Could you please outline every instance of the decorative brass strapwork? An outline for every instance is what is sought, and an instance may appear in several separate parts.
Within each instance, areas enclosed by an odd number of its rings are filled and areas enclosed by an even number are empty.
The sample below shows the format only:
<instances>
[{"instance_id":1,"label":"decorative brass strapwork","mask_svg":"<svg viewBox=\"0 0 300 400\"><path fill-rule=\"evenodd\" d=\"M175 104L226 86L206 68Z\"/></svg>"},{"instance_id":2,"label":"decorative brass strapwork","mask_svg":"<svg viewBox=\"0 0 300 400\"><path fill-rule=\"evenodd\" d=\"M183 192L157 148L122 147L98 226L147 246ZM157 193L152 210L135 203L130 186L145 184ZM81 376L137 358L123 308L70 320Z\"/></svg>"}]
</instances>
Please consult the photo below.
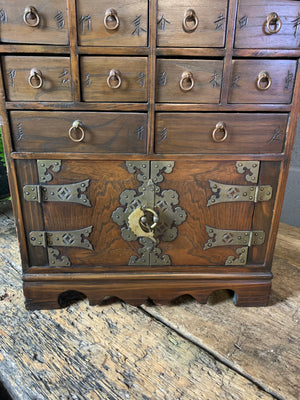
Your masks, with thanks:
<instances>
[{"instance_id":1,"label":"decorative brass strapwork","mask_svg":"<svg viewBox=\"0 0 300 400\"><path fill-rule=\"evenodd\" d=\"M51 181L53 177L50 171L52 168L52 172L59 172L61 168L61 160L37 160L38 173L40 184L36 185L25 185L23 188L23 194L26 201L43 203L41 202L62 202L75 203L90 207L92 206L88 198L84 193L88 188L90 183L89 179L82 181L69 184L51 185L45 184Z\"/></svg>"},{"instance_id":2,"label":"decorative brass strapwork","mask_svg":"<svg viewBox=\"0 0 300 400\"><path fill-rule=\"evenodd\" d=\"M51 246L60 247L73 247L82 248L90 250L93 250L93 247L89 240L87 239L92 231L93 227L90 226L85 228L77 230L67 231L34 231L30 232L30 243L34 246L39 246L43 247L47 249L49 265L52 266L70 266L71 264L69 259L66 255L58 258L60 252L56 249Z\"/></svg>"},{"instance_id":3,"label":"decorative brass strapwork","mask_svg":"<svg viewBox=\"0 0 300 400\"><path fill-rule=\"evenodd\" d=\"M198 18L194 10L193 9L189 9L185 12L182 24L185 32L190 33L194 32L197 29L199 22Z\"/></svg>"},{"instance_id":4,"label":"decorative brass strapwork","mask_svg":"<svg viewBox=\"0 0 300 400\"><path fill-rule=\"evenodd\" d=\"M40 18L38 13L35 7L31 6L29 6L25 8L23 16L23 19L26 25L32 27L36 27L38 26L40 22Z\"/></svg>"},{"instance_id":5,"label":"decorative brass strapwork","mask_svg":"<svg viewBox=\"0 0 300 400\"><path fill-rule=\"evenodd\" d=\"M176 226L182 224L186 219L186 212L180 207L175 207L179 202L179 197L177 192L173 190L164 190L162 193L158 184L164 180L163 173L168 174L172 172L175 163L172 161L126 161L127 170L131 173L137 173L137 178L142 184L137 191L128 189L122 192L120 196L120 202L123 207L118 208L112 213L112 218L121 228L121 235L124 240L129 241L134 241L138 239L143 246L139 251L140 257L132 256L129 261L129 265L170 265L171 261L168 255L160 256L161 250L157 247L160 240L165 241L172 241L176 239L178 231Z\"/></svg>"},{"instance_id":6,"label":"decorative brass strapwork","mask_svg":"<svg viewBox=\"0 0 300 400\"><path fill-rule=\"evenodd\" d=\"M245 177L245 178L247 182L251 182L253 184L258 182L258 177L260 166L260 162L258 161L237 161L236 164L237 172L241 174L245 174L248 170L249 172Z\"/></svg>"},{"instance_id":7,"label":"decorative brass strapwork","mask_svg":"<svg viewBox=\"0 0 300 400\"><path fill-rule=\"evenodd\" d=\"M267 31L266 33L269 34L275 34L279 32L282 26L282 22L277 13L275 12L270 12L272 13L268 14L267 19L265 22L265 24Z\"/></svg>"},{"instance_id":8,"label":"decorative brass strapwork","mask_svg":"<svg viewBox=\"0 0 300 400\"><path fill-rule=\"evenodd\" d=\"M203 250L206 250L214 247L225 246L243 246L236 250L237 257L235 260L234 256L229 256L226 261L224 265L245 265L247 261L248 250L250 246L257 245L262 245L265 240L265 231L243 231L229 230L217 229L206 225L206 230L210 239L208 241L205 245Z\"/></svg>"}]
</instances>

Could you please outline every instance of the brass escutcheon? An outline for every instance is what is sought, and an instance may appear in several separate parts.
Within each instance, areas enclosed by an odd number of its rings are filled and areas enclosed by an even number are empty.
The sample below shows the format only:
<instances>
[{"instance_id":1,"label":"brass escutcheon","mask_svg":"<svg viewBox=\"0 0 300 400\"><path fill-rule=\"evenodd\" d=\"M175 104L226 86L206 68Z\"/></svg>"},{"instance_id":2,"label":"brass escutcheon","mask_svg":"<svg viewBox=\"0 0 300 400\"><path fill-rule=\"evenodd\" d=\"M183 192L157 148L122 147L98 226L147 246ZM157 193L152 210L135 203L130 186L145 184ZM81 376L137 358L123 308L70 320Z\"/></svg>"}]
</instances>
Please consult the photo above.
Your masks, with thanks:
<instances>
[{"instance_id":1,"label":"brass escutcheon","mask_svg":"<svg viewBox=\"0 0 300 400\"><path fill-rule=\"evenodd\" d=\"M256 85L258 90L268 90L270 87L272 83L272 81L270 75L267 71L263 71L259 73L257 78Z\"/></svg>"},{"instance_id":2,"label":"brass escutcheon","mask_svg":"<svg viewBox=\"0 0 300 400\"><path fill-rule=\"evenodd\" d=\"M82 126L82 122L78 120L75 120L70 128L68 132L69 138L74 142L79 142L83 141L85 136L85 132ZM75 133L76 135L79 130L80 134L79 137L74 136Z\"/></svg>"},{"instance_id":3,"label":"brass escutcheon","mask_svg":"<svg viewBox=\"0 0 300 400\"><path fill-rule=\"evenodd\" d=\"M228 135L228 134L225 123L223 122L218 122L216 125L216 126L212 133L212 139L216 142L221 142L225 141ZM218 136L218 133L221 133L222 135L223 136Z\"/></svg>"},{"instance_id":4,"label":"brass escutcheon","mask_svg":"<svg viewBox=\"0 0 300 400\"><path fill-rule=\"evenodd\" d=\"M112 69L109 74L108 79L107 77L107 82L108 86L112 89L117 89L121 86L122 82L121 74L120 71L113 69ZM116 80L118 82L114 85L113 83L112 85L112 80Z\"/></svg>"},{"instance_id":5,"label":"brass escutcheon","mask_svg":"<svg viewBox=\"0 0 300 400\"><path fill-rule=\"evenodd\" d=\"M28 80L29 84L32 88L37 89L41 88L43 84L43 80L41 71L35 68L33 68L32 70L31 68L30 74ZM33 82L36 81L36 84Z\"/></svg>"},{"instance_id":6,"label":"brass escutcheon","mask_svg":"<svg viewBox=\"0 0 300 400\"><path fill-rule=\"evenodd\" d=\"M185 12L182 24L185 32L190 33L194 32L197 29L199 22L198 18L194 10L193 9L189 9ZM193 25L190 26L188 23L193 21Z\"/></svg>"},{"instance_id":7,"label":"brass escutcheon","mask_svg":"<svg viewBox=\"0 0 300 400\"><path fill-rule=\"evenodd\" d=\"M23 18L24 21L26 25L32 27L36 27L38 26L40 22L40 18L38 13L35 7L31 6L27 6L24 11Z\"/></svg>"},{"instance_id":8,"label":"brass escutcheon","mask_svg":"<svg viewBox=\"0 0 300 400\"><path fill-rule=\"evenodd\" d=\"M282 22L277 13L275 12L271 12L267 17L267 19L265 23L268 33L269 34L275 34L279 32L282 26ZM276 28L271 28L273 26Z\"/></svg>"},{"instance_id":9,"label":"brass escutcheon","mask_svg":"<svg viewBox=\"0 0 300 400\"><path fill-rule=\"evenodd\" d=\"M104 18L104 25L106 29L110 31L114 31L118 29L120 25L120 22L117 13L118 12L114 9L111 8L106 10Z\"/></svg>"},{"instance_id":10,"label":"brass escutcheon","mask_svg":"<svg viewBox=\"0 0 300 400\"><path fill-rule=\"evenodd\" d=\"M179 84L181 90L186 92L192 90L194 86L195 82L193 76L194 75L190 72L183 72L181 76L181 78ZM187 85L185 84L190 83Z\"/></svg>"}]
</instances>

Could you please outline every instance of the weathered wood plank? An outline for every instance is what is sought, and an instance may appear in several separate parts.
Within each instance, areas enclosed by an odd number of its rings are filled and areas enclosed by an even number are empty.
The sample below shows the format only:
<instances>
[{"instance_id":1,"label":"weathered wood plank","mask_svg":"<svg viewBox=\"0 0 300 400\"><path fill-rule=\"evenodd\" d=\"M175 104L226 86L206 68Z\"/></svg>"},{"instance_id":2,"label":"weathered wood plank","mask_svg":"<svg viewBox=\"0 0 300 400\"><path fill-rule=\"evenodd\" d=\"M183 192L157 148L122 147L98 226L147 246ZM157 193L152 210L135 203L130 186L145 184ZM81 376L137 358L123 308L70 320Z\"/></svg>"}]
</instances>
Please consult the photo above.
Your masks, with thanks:
<instances>
[{"instance_id":1,"label":"weathered wood plank","mask_svg":"<svg viewBox=\"0 0 300 400\"><path fill-rule=\"evenodd\" d=\"M177 301L171 305L162 307L143 306L151 315L189 339L209 350L221 359L226 359L234 368L252 379L271 393L282 399L299 399L300 389L299 385L300 333L299 325L300 317L299 307L300 303L300 229L281 224L279 232L273 265L274 278L269 306L264 308L242 308L234 307L227 293L214 293L207 305L201 305L192 299L187 297Z\"/></svg>"},{"instance_id":2,"label":"weathered wood plank","mask_svg":"<svg viewBox=\"0 0 300 400\"><path fill-rule=\"evenodd\" d=\"M38 311L30 312L25 310L20 277L21 271L12 216L8 209L0 212L0 280L1 284L0 319L1 344L0 349L0 379L5 385L14 399L20 400L35 399L43 400L66 399L80 400L113 399L192 399L261 399L265 400L273 398L243 377L188 340L183 338L171 329L157 322L140 309L118 302L108 302L101 306L90 307L85 300L64 309L53 311Z\"/></svg>"}]
</instances>

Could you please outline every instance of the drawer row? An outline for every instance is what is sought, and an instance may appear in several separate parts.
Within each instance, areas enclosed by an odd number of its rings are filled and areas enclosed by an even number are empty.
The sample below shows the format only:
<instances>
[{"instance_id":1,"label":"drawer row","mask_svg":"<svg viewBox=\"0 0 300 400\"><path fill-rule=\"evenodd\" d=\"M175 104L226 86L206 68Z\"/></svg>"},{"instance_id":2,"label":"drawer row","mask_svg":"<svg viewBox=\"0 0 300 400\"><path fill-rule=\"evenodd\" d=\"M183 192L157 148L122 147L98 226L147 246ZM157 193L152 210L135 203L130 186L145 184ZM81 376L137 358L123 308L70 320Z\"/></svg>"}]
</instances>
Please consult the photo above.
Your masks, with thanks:
<instances>
[{"instance_id":1,"label":"drawer row","mask_svg":"<svg viewBox=\"0 0 300 400\"><path fill-rule=\"evenodd\" d=\"M79 45L86 46L147 46L149 29L148 22L149 0L88 0L77 0L76 4L78 40ZM212 7L210 0L167 0L157 0L157 47L224 47L229 0L214 0ZM235 48L298 48L300 44L299 22L300 6L298 1L290 0L239 0L236 22ZM30 7L21 0L11 2L0 0L1 43L26 43L67 45L69 42L67 0L35 0Z\"/></svg>"},{"instance_id":2,"label":"drawer row","mask_svg":"<svg viewBox=\"0 0 300 400\"><path fill-rule=\"evenodd\" d=\"M148 136L147 113L90 112L11 111L10 116L11 127L14 150L28 152L68 152L91 153L133 153L146 154ZM259 113L159 113L155 117L155 152L169 154L208 154L219 153L246 154L277 153L283 152L289 114Z\"/></svg>"},{"instance_id":3,"label":"drawer row","mask_svg":"<svg viewBox=\"0 0 300 400\"><path fill-rule=\"evenodd\" d=\"M120 57L82 56L80 60L80 76L82 101L89 102L147 102L148 98L148 57ZM7 101L72 101L72 81L70 59L66 57L24 56L4 56L2 60ZM156 101L163 103L204 103L219 104L223 80L223 60L185 59L157 59L156 88ZM254 104L264 103L291 104L297 65L297 60L236 59L233 60L228 102Z\"/></svg>"}]
</instances>

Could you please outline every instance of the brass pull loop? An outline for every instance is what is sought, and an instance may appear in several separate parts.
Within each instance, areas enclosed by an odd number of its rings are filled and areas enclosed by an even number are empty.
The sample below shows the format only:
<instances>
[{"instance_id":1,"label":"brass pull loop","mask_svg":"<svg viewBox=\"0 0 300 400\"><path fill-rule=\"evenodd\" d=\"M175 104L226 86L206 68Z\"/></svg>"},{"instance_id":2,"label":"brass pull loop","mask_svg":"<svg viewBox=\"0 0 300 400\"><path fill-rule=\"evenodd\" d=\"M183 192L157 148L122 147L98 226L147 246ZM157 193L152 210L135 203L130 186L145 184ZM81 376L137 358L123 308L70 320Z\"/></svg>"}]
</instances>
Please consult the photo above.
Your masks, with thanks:
<instances>
[{"instance_id":1,"label":"brass pull loop","mask_svg":"<svg viewBox=\"0 0 300 400\"><path fill-rule=\"evenodd\" d=\"M109 74L109 75L107 79L107 83L109 87L113 89L117 89L121 86L122 82L121 74L118 70L112 69ZM116 84L111 83L114 81L117 81Z\"/></svg>"},{"instance_id":2,"label":"brass pull loop","mask_svg":"<svg viewBox=\"0 0 300 400\"><path fill-rule=\"evenodd\" d=\"M185 12L182 24L185 32L190 33L194 32L197 28L199 23L198 17L197 17L195 12L193 9L189 9ZM194 23L192 24L194 25L190 25L190 22Z\"/></svg>"},{"instance_id":3,"label":"brass pull loop","mask_svg":"<svg viewBox=\"0 0 300 400\"><path fill-rule=\"evenodd\" d=\"M183 72L180 80L179 85L181 90L186 92L192 90L194 86L195 82L193 76L194 75L190 72Z\"/></svg>"},{"instance_id":4,"label":"brass pull loop","mask_svg":"<svg viewBox=\"0 0 300 400\"><path fill-rule=\"evenodd\" d=\"M70 139L74 142L79 142L83 141L85 136L85 132L82 126L82 122L78 120L75 120L69 130L68 134ZM78 135L78 130L80 134Z\"/></svg>"},{"instance_id":5,"label":"brass pull loop","mask_svg":"<svg viewBox=\"0 0 300 400\"><path fill-rule=\"evenodd\" d=\"M279 32L282 26L282 22L277 13L275 12L271 12L267 17L266 23L266 27L268 31L268 34L275 34ZM274 28L271 27L274 26Z\"/></svg>"},{"instance_id":6,"label":"brass pull loop","mask_svg":"<svg viewBox=\"0 0 300 400\"><path fill-rule=\"evenodd\" d=\"M221 142L225 141L228 135L228 134L225 123L223 122L218 122L216 125L215 129L213 131L212 135L212 139L216 142ZM218 133L221 133L222 135L223 136L219 136Z\"/></svg>"},{"instance_id":7,"label":"brass pull loop","mask_svg":"<svg viewBox=\"0 0 300 400\"><path fill-rule=\"evenodd\" d=\"M157 225L159 221L159 219L158 215L155 211L155 210L148 208L142 208L144 215L140 218L139 223L141 227L144 232L152 232Z\"/></svg>"},{"instance_id":8,"label":"brass pull loop","mask_svg":"<svg viewBox=\"0 0 300 400\"><path fill-rule=\"evenodd\" d=\"M118 12L114 9L111 8L106 10L104 18L104 25L106 29L110 31L114 31L118 29L120 25L120 22L117 13Z\"/></svg>"},{"instance_id":9,"label":"brass pull loop","mask_svg":"<svg viewBox=\"0 0 300 400\"><path fill-rule=\"evenodd\" d=\"M38 26L40 22L40 18L38 13L35 7L31 6L29 6L25 8L23 16L23 21L24 19L25 24L31 27L36 27Z\"/></svg>"},{"instance_id":10,"label":"brass pull loop","mask_svg":"<svg viewBox=\"0 0 300 400\"><path fill-rule=\"evenodd\" d=\"M41 88L43 84L42 72L34 68L32 70L31 68L30 74L28 80L29 84L32 88L37 89Z\"/></svg>"},{"instance_id":11,"label":"brass pull loop","mask_svg":"<svg viewBox=\"0 0 300 400\"><path fill-rule=\"evenodd\" d=\"M257 78L256 85L258 90L268 90L270 87L272 83L271 77L267 71L264 71L260 72Z\"/></svg>"}]
</instances>

